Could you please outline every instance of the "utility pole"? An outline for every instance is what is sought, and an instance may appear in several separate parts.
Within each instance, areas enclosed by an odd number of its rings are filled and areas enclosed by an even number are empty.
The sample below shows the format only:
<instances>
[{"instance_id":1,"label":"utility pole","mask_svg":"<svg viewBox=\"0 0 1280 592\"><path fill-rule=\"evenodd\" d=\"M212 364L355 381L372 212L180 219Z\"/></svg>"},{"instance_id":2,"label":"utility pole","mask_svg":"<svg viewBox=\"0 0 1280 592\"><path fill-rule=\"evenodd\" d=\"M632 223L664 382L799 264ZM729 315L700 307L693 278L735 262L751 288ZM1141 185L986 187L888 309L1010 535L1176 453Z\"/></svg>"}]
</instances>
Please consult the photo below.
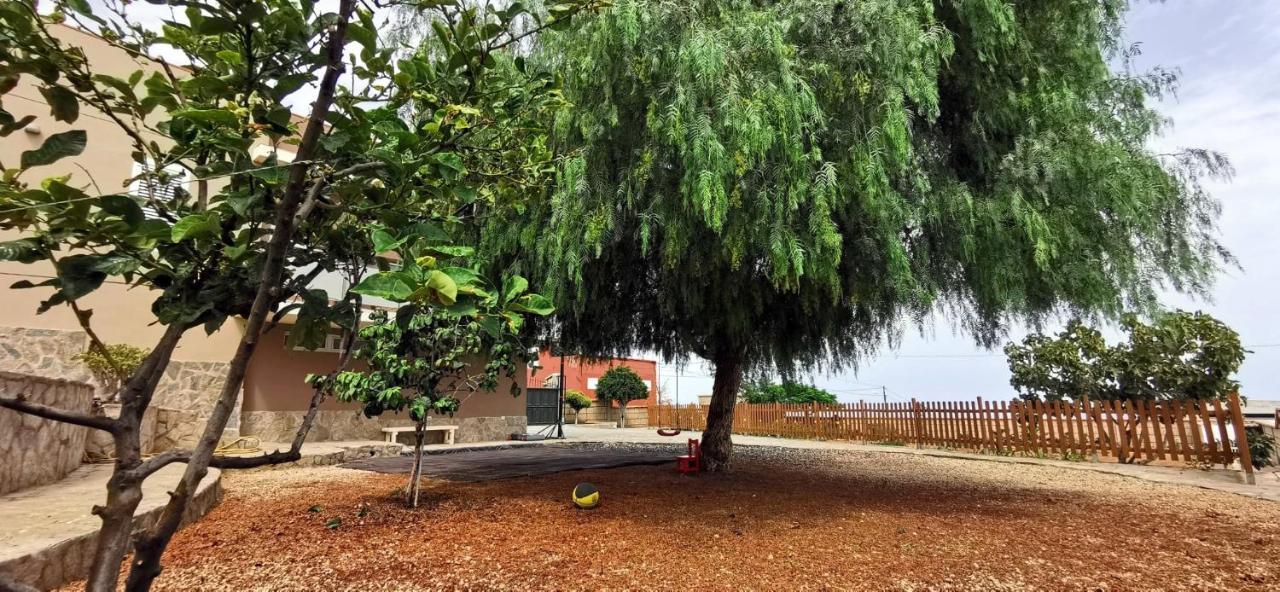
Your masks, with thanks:
<instances>
[{"instance_id":1,"label":"utility pole","mask_svg":"<svg viewBox=\"0 0 1280 592\"><path fill-rule=\"evenodd\" d=\"M557 381L558 398L557 419L557 438L564 439L564 423L563 419L565 386L565 370L564 353L563 348L560 348L559 355L559 377Z\"/></svg>"},{"instance_id":2,"label":"utility pole","mask_svg":"<svg viewBox=\"0 0 1280 592\"><path fill-rule=\"evenodd\" d=\"M887 387L882 385L881 389L882 391L882 402L887 405Z\"/></svg>"}]
</instances>

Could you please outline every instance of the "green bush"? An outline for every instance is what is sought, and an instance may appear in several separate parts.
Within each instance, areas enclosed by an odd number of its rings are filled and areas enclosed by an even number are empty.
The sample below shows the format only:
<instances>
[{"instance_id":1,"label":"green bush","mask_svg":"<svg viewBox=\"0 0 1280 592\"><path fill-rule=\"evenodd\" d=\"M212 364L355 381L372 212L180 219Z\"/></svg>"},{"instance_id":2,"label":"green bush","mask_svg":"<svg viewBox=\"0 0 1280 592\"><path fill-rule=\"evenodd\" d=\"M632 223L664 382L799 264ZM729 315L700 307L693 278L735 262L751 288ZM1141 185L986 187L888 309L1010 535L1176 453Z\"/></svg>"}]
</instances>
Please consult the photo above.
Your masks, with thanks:
<instances>
[{"instance_id":1,"label":"green bush","mask_svg":"<svg viewBox=\"0 0 1280 592\"><path fill-rule=\"evenodd\" d=\"M567 390L564 394L565 403L569 405L575 412L591 407L592 403L589 397L577 390Z\"/></svg>"},{"instance_id":2,"label":"green bush","mask_svg":"<svg viewBox=\"0 0 1280 592\"><path fill-rule=\"evenodd\" d=\"M619 403L622 423L625 427L625 408L630 401L648 398L649 389L635 372L625 366L616 366L605 372L598 382L596 390L598 397L604 401L615 401Z\"/></svg>"},{"instance_id":3,"label":"green bush","mask_svg":"<svg viewBox=\"0 0 1280 592\"><path fill-rule=\"evenodd\" d=\"M1010 343L1004 348L1011 374L1010 383L1023 399L1048 401L1075 400L1085 397L1096 400L1174 400L1225 399L1240 386L1233 376L1249 352L1243 348L1236 332L1209 314L1178 311L1156 316L1150 324L1141 322L1134 314L1124 315L1120 326L1128 336L1126 342L1108 346L1099 330L1076 320L1070 321L1065 330L1055 336L1036 334L1026 337L1020 344Z\"/></svg>"},{"instance_id":4,"label":"green bush","mask_svg":"<svg viewBox=\"0 0 1280 592\"><path fill-rule=\"evenodd\" d=\"M567 405L573 409L574 413L574 423L578 424L578 417L581 411L592 406L590 398L580 391L574 390L567 390L564 394L564 400Z\"/></svg>"},{"instance_id":5,"label":"green bush","mask_svg":"<svg viewBox=\"0 0 1280 592\"><path fill-rule=\"evenodd\" d=\"M113 399L115 394L132 375L142 363L148 354L148 350L127 344L111 344L105 346L106 354L99 348L91 346L87 351L77 355L74 359L84 363L106 392L111 393L108 399Z\"/></svg>"},{"instance_id":6,"label":"green bush","mask_svg":"<svg viewBox=\"0 0 1280 592\"><path fill-rule=\"evenodd\" d=\"M1277 440L1258 425L1247 425L1246 430L1246 438L1252 462L1255 468L1259 469L1276 463L1277 445Z\"/></svg>"},{"instance_id":7,"label":"green bush","mask_svg":"<svg viewBox=\"0 0 1280 592\"><path fill-rule=\"evenodd\" d=\"M742 397L745 402L753 404L769 404L773 403L794 404L807 404L811 403L826 404L835 404L837 400L835 395L829 392L811 385L807 385L794 382L785 382L778 384L767 381L751 382L743 387Z\"/></svg>"}]
</instances>

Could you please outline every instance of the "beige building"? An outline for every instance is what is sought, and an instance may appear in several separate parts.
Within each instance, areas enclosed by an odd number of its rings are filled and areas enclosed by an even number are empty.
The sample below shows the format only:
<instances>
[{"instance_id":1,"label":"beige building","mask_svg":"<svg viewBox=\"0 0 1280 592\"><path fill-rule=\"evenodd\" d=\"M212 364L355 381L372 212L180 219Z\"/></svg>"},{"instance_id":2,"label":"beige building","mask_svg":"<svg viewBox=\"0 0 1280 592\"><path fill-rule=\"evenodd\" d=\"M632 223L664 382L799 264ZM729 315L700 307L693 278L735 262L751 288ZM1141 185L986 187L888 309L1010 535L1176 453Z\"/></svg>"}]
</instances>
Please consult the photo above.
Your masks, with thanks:
<instances>
[{"instance_id":1,"label":"beige building","mask_svg":"<svg viewBox=\"0 0 1280 592\"><path fill-rule=\"evenodd\" d=\"M0 263L0 372L92 383L89 371L72 357L85 350L88 341L69 308L62 305L37 316L37 305L51 294L48 289L11 289L7 286L22 279L37 283L53 276L51 264ZM71 125L55 121L36 86L25 76L5 98L5 107L17 117L37 116L35 123L0 140L0 161L14 163L22 152L36 148L50 135L72 129L85 129L89 140L84 154L30 172L30 180L60 174L72 174L71 183L92 193L118 191L137 171L127 136L110 121L89 109L82 109L79 119ZM251 362L238 410L228 427L228 435L252 435L269 442L289 441L310 400L310 388L302 382L305 374L330 372L337 360L336 351L295 351L284 346L285 325L267 333ZM239 341L244 323L229 320L220 331L208 336L199 328L185 334L154 400L155 415L153 451L193 443L221 387L229 362ZM153 322L150 307L157 294L109 281L79 303L93 311L93 328L106 343L126 343L150 349L164 330ZM520 397L509 395L510 381L494 392L477 393L465 400L457 417L439 421L459 426L457 441L505 439L508 434L525 431L524 375L519 372ZM325 402L310 440L382 439L381 426L410 424L404 414L365 420L356 406L331 400ZM56 30L67 43L83 48L95 70L125 76L137 69L158 69L155 63L134 59L92 35L63 25ZM20 421L13 412L0 409L0 432L5 422ZM0 442L0 464L13 460ZM20 232L0 233L0 241L20 238ZM319 278L317 287L336 284L337 278ZM268 153L274 148L264 145L255 150ZM163 143L166 139L156 136L147 139ZM282 148L280 160L289 160Z\"/></svg>"}]
</instances>

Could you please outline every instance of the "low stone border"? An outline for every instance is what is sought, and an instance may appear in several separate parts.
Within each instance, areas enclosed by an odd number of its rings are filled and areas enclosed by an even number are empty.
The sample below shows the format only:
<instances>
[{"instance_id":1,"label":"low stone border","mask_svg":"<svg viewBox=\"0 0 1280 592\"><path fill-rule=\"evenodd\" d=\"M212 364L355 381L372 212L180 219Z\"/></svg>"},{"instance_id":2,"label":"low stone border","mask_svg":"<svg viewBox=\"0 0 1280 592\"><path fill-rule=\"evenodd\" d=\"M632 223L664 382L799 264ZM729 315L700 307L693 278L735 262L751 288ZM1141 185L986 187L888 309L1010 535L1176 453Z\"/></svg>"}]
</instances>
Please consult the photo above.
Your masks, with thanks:
<instances>
[{"instance_id":1,"label":"low stone border","mask_svg":"<svg viewBox=\"0 0 1280 592\"><path fill-rule=\"evenodd\" d=\"M305 443L301 451L301 458L293 462L274 465L269 465L247 470L252 471L274 470L305 467L335 465L360 459L396 456L401 455L401 445L369 441L367 442L325 442ZM278 449L287 450L288 444L261 443L262 455Z\"/></svg>"}]
</instances>

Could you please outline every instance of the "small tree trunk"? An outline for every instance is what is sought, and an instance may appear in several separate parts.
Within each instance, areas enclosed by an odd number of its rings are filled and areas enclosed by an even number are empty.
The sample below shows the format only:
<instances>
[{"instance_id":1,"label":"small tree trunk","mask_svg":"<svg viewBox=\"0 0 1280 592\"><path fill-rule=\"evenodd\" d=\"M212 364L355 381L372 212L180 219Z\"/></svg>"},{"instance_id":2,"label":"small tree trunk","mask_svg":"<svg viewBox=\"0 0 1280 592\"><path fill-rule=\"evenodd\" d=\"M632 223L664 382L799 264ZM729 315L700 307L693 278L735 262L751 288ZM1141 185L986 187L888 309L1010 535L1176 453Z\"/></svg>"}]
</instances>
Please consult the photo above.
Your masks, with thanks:
<instances>
[{"instance_id":1,"label":"small tree trunk","mask_svg":"<svg viewBox=\"0 0 1280 592\"><path fill-rule=\"evenodd\" d=\"M142 498L141 484L136 482L124 483L113 475L108 484L107 505L93 508L103 523L98 533L97 545L86 585L86 592L110 592L115 590L123 559L129 549L130 539L133 529L133 515Z\"/></svg>"},{"instance_id":2,"label":"small tree trunk","mask_svg":"<svg viewBox=\"0 0 1280 592\"><path fill-rule=\"evenodd\" d=\"M626 417L627 401L620 401L619 404L620 413L619 426L621 428L626 428Z\"/></svg>"},{"instance_id":3,"label":"small tree trunk","mask_svg":"<svg viewBox=\"0 0 1280 592\"><path fill-rule=\"evenodd\" d=\"M92 592L108 592L116 589L122 561L129 549L130 537L133 531L133 515L142 498L142 477L135 477L130 472L142 462L140 435L140 422L180 340L186 328L171 324L120 393L121 411L118 417L119 428L113 435L116 460L112 475L107 484L107 497L105 505L93 509L102 521L85 589Z\"/></svg>"},{"instance_id":4,"label":"small tree trunk","mask_svg":"<svg viewBox=\"0 0 1280 592\"><path fill-rule=\"evenodd\" d=\"M425 434L425 420L418 422L415 426L414 464L411 474L410 482L406 491L406 504L414 508L418 507L421 476L421 466L423 453Z\"/></svg>"},{"instance_id":5,"label":"small tree trunk","mask_svg":"<svg viewBox=\"0 0 1280 592\"><path fill-rule=\"evenodd\" d=\"M721 472L729 470L732 447L731 437L735 402L741 384L744 362L740 356L735 354L716 355L714 361L715 371L712 395L708 410L707 421L702 440L702 467L709 472Z\"/></svg>"}]
</instances>

